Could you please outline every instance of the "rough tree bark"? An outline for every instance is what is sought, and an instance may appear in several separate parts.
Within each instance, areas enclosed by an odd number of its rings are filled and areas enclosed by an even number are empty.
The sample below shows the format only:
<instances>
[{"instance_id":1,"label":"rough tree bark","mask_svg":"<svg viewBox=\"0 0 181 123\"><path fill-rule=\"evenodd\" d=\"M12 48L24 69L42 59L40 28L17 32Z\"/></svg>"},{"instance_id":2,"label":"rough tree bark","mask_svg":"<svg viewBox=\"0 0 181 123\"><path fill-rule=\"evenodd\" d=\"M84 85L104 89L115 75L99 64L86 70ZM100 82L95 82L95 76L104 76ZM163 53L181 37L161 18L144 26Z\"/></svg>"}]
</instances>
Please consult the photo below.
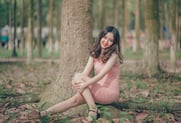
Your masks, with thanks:
<instances>
[{"instance_id":1,"label":"rough tree bark","mask_svg":"<svg viewBox=\"0 0 181 123\"><path fill-rule=\"evenodd\" d=\"M158 10L159 5L159 1L157 0L145 0L145 36L146 38L144 44L144 57L143 66L144 72L147 76L151 76L157 73L159 73L159 67L160 69L159 63L158 50L159 32L159 8Z\"/></svg>"},{"instance_id":2,"label":"rough tree bark","mask_svg":"<svg viewBox=\"0 0 181 123\"><path fill-rule=\"evenodd\" d=\"M90 0L62 0L61 29L61 47L60 54L61 52L60 65L60 74L58 77L57 81L53 82L46 88L44 92L41 96L42 98L41 102L46 102L47 106L49 106L56 103L64 100L70 97L76 93L72 90L71 85L72 76L73 76L75 72L79 72L82 71L87 61L88 55L88 48L92 39L92 8L92 1Z\"/></svg>"},{"instance_id":3,"label":"rough tree bark","mask_svg":"<svg viewBox=\"0 0 181 123\"><path fill-rule=\"evenodd\" d=\"M176 27L177 29L176 24L176 13L177 15L176 10L176 0L172 0L172 2L171 6L172 4L171 9L171 36L170 51L170 59L172 72L176 72L176 56L177 46L177 42Z\"/></svg>"},{"instance_id":4,"label":"rough tree bark","mask_svg":"<svg viewBox=\"0 0 181 123\"><path fill-rule=\"evenodd\" d=\"M32 0L28 0L28 32L27 36L28 34L27 39L27 59L26 60L27 64L30 64L32 60L33 54L33 36L34 38L33 31L33 1Z\"/></svg>"}]
</instances>

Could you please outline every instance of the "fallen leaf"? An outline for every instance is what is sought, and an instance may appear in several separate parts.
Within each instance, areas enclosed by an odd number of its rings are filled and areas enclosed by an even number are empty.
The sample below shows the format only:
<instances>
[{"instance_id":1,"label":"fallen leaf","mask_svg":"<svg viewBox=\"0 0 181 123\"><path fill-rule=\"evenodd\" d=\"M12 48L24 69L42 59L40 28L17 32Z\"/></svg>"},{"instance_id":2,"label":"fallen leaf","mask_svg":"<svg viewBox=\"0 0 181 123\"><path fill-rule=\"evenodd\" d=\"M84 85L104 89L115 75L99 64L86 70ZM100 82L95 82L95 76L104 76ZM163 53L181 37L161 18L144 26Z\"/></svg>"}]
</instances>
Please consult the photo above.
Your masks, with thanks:
<instances>
[{"instance_id":1,"label":"fallen leaf","mask_svg":"<svg viewBox=\"0 0 181 123\"><path fill-rule=\"evenodd\" d=\"M136 119L137 123L142 123L142 121L149 115L147 113L143 112L144 113L140 113L136 115Z\"/></svg>"},{"instance_id":2,"label":"fallen leaf","mask_svg":"<svg viewBox=\"0 0 181 123\"><path fill-rule=\"evenodd\" d=\"M150 92L150 90L148 89L140 92L144 97L148 97L148 96Z\"/></svg>"}]
</instances>

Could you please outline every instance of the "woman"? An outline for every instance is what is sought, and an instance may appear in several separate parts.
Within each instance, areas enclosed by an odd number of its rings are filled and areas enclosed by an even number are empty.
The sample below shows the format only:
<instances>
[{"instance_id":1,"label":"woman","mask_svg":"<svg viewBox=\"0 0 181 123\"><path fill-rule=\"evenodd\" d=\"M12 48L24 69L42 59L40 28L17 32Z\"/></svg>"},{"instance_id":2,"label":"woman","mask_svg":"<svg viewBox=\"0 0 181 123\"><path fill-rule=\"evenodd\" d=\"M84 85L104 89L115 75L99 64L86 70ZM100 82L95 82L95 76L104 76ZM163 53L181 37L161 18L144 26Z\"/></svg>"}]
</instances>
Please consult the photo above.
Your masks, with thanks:
<instances>
[{"instance_id":1,"label":"woman","mask_svg":"<svg viewBox=\"0 0 181 123\"><path fill-rule=\"evenodd\" d=\"M77 90L77 93L72 97L51 107L44 111L40 112L40 116L45 116L47 113L52 114L59 112L63 112L73 107L75 107L85 103L88 105L89 109L89 114L87 118L86 117L87 121L92 121L93 117L97 117L98 109L97 111L96 103L103 104L109 104L117 100L119 95L119 85L120 67L120 63L122 63L122 59L120 51L120 36L118 31L115 27L109 26L107 27L101 31L97 39L90 50L90 56L83 72L81 73L76 73L72 81L72 87ZM94 67L95 71L95 75L92 77L90 77L90 74Z\"/></svg>"}]
</instances>

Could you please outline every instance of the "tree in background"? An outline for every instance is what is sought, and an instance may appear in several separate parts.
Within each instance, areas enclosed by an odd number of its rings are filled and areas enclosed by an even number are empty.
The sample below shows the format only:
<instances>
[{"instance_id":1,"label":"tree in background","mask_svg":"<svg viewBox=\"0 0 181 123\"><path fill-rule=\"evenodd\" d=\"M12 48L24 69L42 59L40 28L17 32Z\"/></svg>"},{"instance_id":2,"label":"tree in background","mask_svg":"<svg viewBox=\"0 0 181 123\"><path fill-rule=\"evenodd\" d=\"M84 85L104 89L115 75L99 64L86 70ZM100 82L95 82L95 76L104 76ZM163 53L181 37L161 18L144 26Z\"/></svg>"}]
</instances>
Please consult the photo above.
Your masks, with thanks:
<instances>
[{"instance_id":1,"label":"tree in background","mask_svg":"<svg viewBox=\"0 0 181 123\"><path fill-rule=\"evenodd\" d=\"M21 55L23 55L25 47L25 30L24 32L25 24L25 1L23 0L21 0L21 39L20 37L21 41L20 46L20 51Z\"/></svg>"},{"instance_id":2,"label":"tree in background","mask_svg":"<svg viewBox=\"0 0 181 123\"><path fill-rule=\"evenodd\" d=\"M37 17L38 25L37 24L38 29L37 42L37 49L38 53L37 56L39 59L42 55L42 0L38 0L38 13Z\"/></svg>"},{"instance_id":3,"label":"tree in background","mask_svg":"<svg viewBox=\"0 0 181 123\"><path fill-rule=\"evenodd\" d=\"M33 23L33 0L29 0L27 1L28 3L28 32L27 37L28 35L27 40L27 62L26 60L27 64L30 64L32 60L33 56L33 42L34 38Z\"/></svg>"},{"instance_id":4,"label":"tree in background","mask_svg":"<svg viewBox=\"0 0 181 123\"><path fill-rule=\"evenodd\" d=\"M53 6L54 0L49 0L49 4L48 19L48 31L49 29L48 34L48 45L47 43L48 46L47 47L49 51L50 55L51 54L53 53L54 45L53 30Z\"/></svg>"},{"instance_id":5,"label":"tree in background","mask_svg":"<svg viewBox=\"0 0 181 123\"><path fill-rule=\"evenodd\" d=\"M144 58L143 65L144 71L146 75L151 76L157 73L159 73L160 66L159 65L158 47L159 35L159 1L157 0L145 0L145 34L145 39L143 52L144 54Z\"/></svg>"},{"instance_id":6,"label":"tree in background","mask_svg":"<svg viewBox=\"0 0 181 123\"><path fill-rule=\"evenodd\" d=\"M59 79L58 77L57 81L51 83L47 88L42 95L42 102L46 102L48 106L64 100L68 98L74 94L73 90L71 90L71 79L75 72L79 72L83 70L83 68L85 65L89 54L88 52L88 48L92 39L92 31L93 27L92 22L92 4L91 0L62 0L61 29L61 47L60 54L61 52L60 72Z\"/></svg>"},{"instance_id":7,"label":"tree in background","mask_svg":"<svg viewBox=\"0 0 181 123\"><path fill-rule=\"evenodd\" d=\"M124 55L125 54L126 46L126 36L127 26L126 22L127 18L126 19L127 15L127 9L126 4L127 6L127 1L126 0L122 0L122 18L121 23L122 21L121 26L121 44L122 54Z\"/></svg>"},{"instance_id":8,"label":"tree in background","mask_svg":"<svg viewBox=\"0 0 181 123\"><path fill-rule=\"evenodd\" d=\"M105 6L104 8L105 4L103 0L99 0L97 6L98 10L97 8L98 13L97 11L98 15L98 25L97 23L98 26L99 31L100 30L104 27L105 19Z\"/></svg>"},{"instance_id":9,"label":"tree in background","mask_svg":"<svg viewBox=\"0 0 181 123\"><path fill-rule=\"evenodd\" d=\"M17 28L16 21L16 11L17 13L16 8L17 7L16 4L17 4L16 1L17 0L14 0L13 6L14 6L13 10L13 14L14 18L13 17L14 23L13 24L14 28L13 31L14 29L13 40L13 50L12 55L13 57L17 57L16 46L16 26Z\"/></svg>"},{"instance_id":10,"label":"tree in background","mask_svg":"<svg viewBox=\"0 0 181 123\"><path fill-rule=\"evenodd\" d=\"M170 51L170 56L171 64L172 72L176 72L176 58L177 44L177 38L176 27L177 29L176 24L176 16L177 14L176 9L177 3L176 5L177 1L176 0L172 0L171 7L171 36Z\"/></svg>"},{"instance_id":11,"label":"tree in background","mask_svg":"<svg viewBox=\"0 0 181 123\"><path fill-rule=\"evenodd\" d=\"M55 51L60 50L60 45L61 37L60 33L61 25L60 26L61 18L61 4L62 0L58 0L58 2L57 0L55 4L57 4L56 9L56 17L57 17L55 21L56 21L56 26L57 24L56 29L56 37L55 50L57 50Z\"/></svg>"},{"instance_id":12,"label":"tree in background","mask_svg":"<svg viewBox=\"0 0 181 123\"><path fill-rule=\"evenodd\" d=\"M140 43L140 9L139 9L141 5L141 0L136 0L136 4L135 17L135 40L133 46L133 52L137 52L137 50L141 48Z\"/></svg>"},{"instance_id":13,"label":"tree in background","mask_svg":"<svg viewBox=\"0 0 181 123\"><path fill-rule=\"evenodd\" d=\"M119 0L114 0L114 26L118 28L120 26L119 23L119 11L120 7L119 4Z\"/></svg>"},{"instance_id":14,"label":"tree in background","mask_svg":"<svg viewBox=\"0 0 181 123\"><path fill-rule=\"evenodd\" d=\"M8 34L9 32L9 37L8 46L8 50L12 50L13 49L12 44L13 46L12 42L13 40L12 27L12 19L13 13L12 15L13 11L12 8L13 10L12 3L14 1L8 1L9 5L8 9L9 8L8 12L9 14L8 13L9 17L9 24L8 22L9 27Z\"/></svg>"}]
</instances>

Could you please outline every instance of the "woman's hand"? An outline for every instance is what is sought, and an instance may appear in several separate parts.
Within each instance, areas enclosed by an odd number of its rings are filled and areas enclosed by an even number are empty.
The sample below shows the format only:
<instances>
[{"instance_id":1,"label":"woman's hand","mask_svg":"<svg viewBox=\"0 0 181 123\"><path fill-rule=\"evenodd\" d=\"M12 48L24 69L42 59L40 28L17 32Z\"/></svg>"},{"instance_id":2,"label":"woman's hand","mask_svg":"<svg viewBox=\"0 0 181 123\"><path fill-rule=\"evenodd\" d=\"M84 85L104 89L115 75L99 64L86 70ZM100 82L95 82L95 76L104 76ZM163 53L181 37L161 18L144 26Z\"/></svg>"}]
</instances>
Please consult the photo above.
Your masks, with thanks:
<instances>
[{"instance_id":1,"label":"woman's hand","mask_svg":"<svg viewBox=\"0 0 181 123\"><path fill-rule=\"evenodd\" d=\"M82 93L87 86L87 83L83 81L78 81L80 82L76 82L72 83L72 87L77 91L80 93Z\"/></svg>"},{"instance_id":2,"label":"woman's hand","mask_svg":"<svg viewBox=\"0 0 181 123\"><path fill-rule=\"evenodd\" d=\"M87 81L91 78L82 75L82 73L76 73L72 79L72 88L76 90L77 92L82 93L84 90L88 85Z\"/></svg>"},{"instance_id":3,"label":"woman's hand","mask_svg":"<svg viewBox=\"0 0 181 123\"><path fill-rule=\"evenodd\" d=\"M76 90L77 92L79 88L79 83L82 83L83 82L82 78L82 74L80 73L75 73L75 74L72 79L72 88Z\"/></svg>"},{"instance_id":4,"label":"woman's hand","mask_svg":"<svg viewBox=\"0 0 181 123\"><path fill-rule=\"evenodd\" d=\"M88 86L86 82L82 82L84 83L79 83L79 85L78 92L81 93L85 90L86 87L87 89L87 85Z\"/></svg>"},{"instance_id":5,"label":"woman's hand","mask_svg":"<svg viewBox=\"0 0 181 123\"><path fill-rule=\"evenodd\" d=\"M81 80L77 81L72 81L72 88L76 90L77 91L79 91L80 86L81 85L79 84L84 82Z\"/></svg>"}]
</instances>

